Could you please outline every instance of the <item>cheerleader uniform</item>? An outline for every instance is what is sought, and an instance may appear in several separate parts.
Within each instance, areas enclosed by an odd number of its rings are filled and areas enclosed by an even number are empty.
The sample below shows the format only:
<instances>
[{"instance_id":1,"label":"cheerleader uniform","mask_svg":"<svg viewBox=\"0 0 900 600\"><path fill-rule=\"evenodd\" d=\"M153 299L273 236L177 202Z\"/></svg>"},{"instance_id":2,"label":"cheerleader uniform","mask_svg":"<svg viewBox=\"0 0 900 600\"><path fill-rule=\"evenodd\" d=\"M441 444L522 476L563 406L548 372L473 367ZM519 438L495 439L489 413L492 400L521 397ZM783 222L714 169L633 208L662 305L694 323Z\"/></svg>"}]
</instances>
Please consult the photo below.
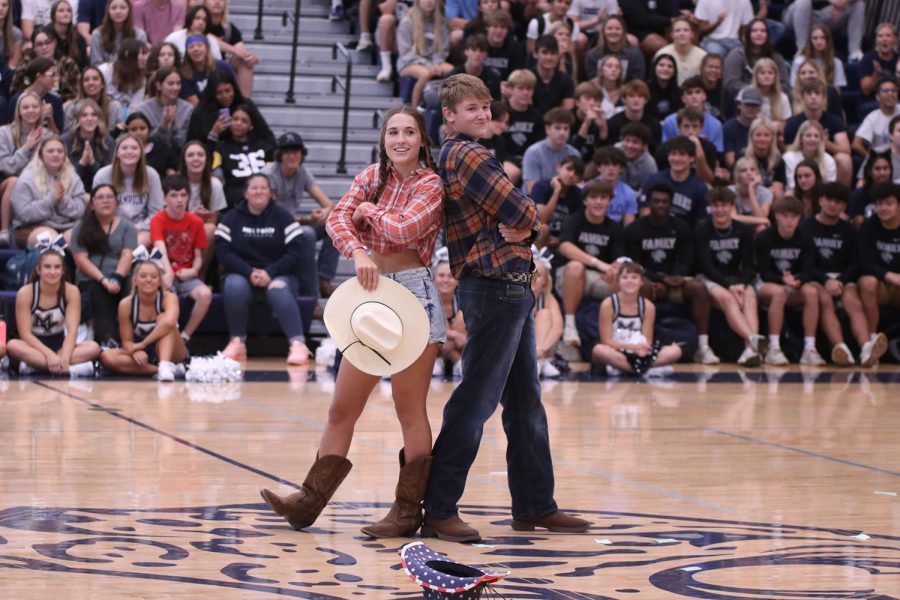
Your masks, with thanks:
<instances>
[{"instance_id":1,"label":"cheerleader uniform","mask_svg":"<svg viewBox=\"0 0 900 600\"><path fill-rule=\"evenodd\" d=\"M138 295L134 294L132 298L131 319L133 330L133 337L135 342L140 343L150 335L156 326L156 317L164 311L163 306L163 291L159 290L154 301L155 315L152 320L140 320L139 316L140 308L140 301ZM150 364L157 364L158 360L156 352L156 344L154 343L149 345L145 348Z\"/></svg>"},{"instance_id":2,"label":"cheerleader uniform","mask_svg":"<svg viewBox=\"0 0 900 600\"><path fill-rule=\"evenodd\" d=\"M65 337L65 324L66 304L64 295L59 299L57 304L49 308L43 308L39 306L41 296L40 287L40 281L33 282L32 323L32 334L36 337L46 346L56 353L62 348Z\"/></svg>"},{"instance_id":3,"label":"cheerleader uniform","mask_svg":"<svg viewBox=\"0 0 900 600\"><path fill-rule=\"evenodd\" d=\"M638 296L638 314L622 314L621 305L617 292L610 296L613 306L613 314L612 325L613 341L623 344L636 344L647 343L646 337L642 334L642 329L645 312L645 298ZM652 366L660 350L660 343L657 339L653 341L650 354L643 356L639 356L631 350L618 350L625 356L636 375L644 375Z\"/></svg>"}]
</instances>

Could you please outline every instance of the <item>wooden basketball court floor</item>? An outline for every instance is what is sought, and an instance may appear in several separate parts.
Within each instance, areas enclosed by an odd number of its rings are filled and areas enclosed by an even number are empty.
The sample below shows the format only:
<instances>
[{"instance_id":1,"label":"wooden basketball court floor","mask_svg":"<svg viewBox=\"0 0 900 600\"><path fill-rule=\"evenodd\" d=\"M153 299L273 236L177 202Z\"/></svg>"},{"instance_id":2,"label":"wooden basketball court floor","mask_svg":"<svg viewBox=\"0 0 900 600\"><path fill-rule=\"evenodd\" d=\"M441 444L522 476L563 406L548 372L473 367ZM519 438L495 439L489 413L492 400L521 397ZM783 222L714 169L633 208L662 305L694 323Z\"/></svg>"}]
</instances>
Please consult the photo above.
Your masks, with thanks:
<instances>
[{"instance_id":1,"label":"wooden basketball court floor","mask_svg":"<svg viewBox=\"0 0 900 600\"><path fill-rule=\"evenodd\" d=\"M544 400L549 419L559 505L594 522L588 534L521 533L511 530L502 427L497 414L489 423L462 502L461 515L483 533L482 544L462 545L426 539L430 546L465 564L512 573L495 587L496 597L563 599L900 599L900 369L887 367L871 372L829 370L753 370L740 373L725 365L715 369L679 368L674 381L645 382L592 380L583 374L566 381L544 383ZM253 361L242 384L195 384L124 380L71 381L48 379L0 381L0 597L7 599L58 598L420 598L423 592L400 570L398 552L404 540L371 540L358 527L382 516L392 498L400 438L386 383L376 390L359 424L350 458L356 465L314 528L296 533L263 505L257 491L265 486L287 492L298 488L315 453L334 381L325 372L285 371L277 362ZM440 429L441 409L454 384L435 380L428 399L433 431Z\"/></svg>"}]
</instances>

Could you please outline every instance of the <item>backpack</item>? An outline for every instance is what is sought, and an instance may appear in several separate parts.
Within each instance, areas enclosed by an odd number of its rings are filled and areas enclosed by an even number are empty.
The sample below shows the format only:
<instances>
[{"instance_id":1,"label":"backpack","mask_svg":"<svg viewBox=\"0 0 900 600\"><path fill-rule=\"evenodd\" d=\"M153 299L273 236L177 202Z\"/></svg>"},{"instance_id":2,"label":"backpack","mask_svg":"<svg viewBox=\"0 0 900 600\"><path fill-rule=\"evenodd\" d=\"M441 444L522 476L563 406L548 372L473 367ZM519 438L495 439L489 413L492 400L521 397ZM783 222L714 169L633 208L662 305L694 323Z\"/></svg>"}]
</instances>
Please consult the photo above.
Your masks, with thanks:
<instances>
[{"instance_id":1,"label":"backpack","mask_svg":"<svg viewBox=\"0 0 900 600\"><path fill-rule=\"evenodd\" d=\"M35 246L28 246L18 252L7 261L2 277L3 288L9 290L17 290L27 283L36 265L40 253Z\"/></svg>"}]
</instances>

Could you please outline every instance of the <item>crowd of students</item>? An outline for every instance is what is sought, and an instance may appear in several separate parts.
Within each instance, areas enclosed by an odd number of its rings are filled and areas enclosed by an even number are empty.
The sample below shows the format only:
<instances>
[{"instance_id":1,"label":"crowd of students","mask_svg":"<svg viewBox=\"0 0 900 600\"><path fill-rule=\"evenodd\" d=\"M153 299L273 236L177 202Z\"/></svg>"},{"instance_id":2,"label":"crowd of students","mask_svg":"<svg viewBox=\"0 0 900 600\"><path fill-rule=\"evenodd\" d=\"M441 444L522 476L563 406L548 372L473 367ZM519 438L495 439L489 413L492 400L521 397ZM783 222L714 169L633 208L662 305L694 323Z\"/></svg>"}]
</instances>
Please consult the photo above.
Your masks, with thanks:
<instances>
[{"instance_id":1,"label":"crowd of students","mask_svg":"<svg viewBox=\"0 0 900 600\"><path fill-rule=\"evenodd\" d=\"M288 364L306 364L309 358L295 296L330 295L338 257L323 228L332 203L304 164L308 149L296 132L276 138L251 98L256 57L245 47L240 30L228 19L227 1L139 0L23 1L20 15L7 0L0 0L0 122L0 245L24 252L58 238L50 251L62 257L63 280L44 275L57 269L58 261L42 252L31 284L20 291L15 318L21 338L9 344L9 354L25 373L29 368L82 374L71 365L93 361L102 347L101 363L112 371L173 377L187 354L186 345L209 311L213 288L223 289L230 341L224 352L235 359L244 357L249 304L255 300L269 302L291 343ZM90 301L90 321L97 344L71 346L78 328L69 321L81 312L79 289ZM178 299L190 297L194 306L182 330L178 328ZM310 211L302 200L307 193L319 208Z\"/></svg>"},{"instance_id":2,"label":"crowd of students","mask_svg":"<svg viewBox=\"0 0 900 600\"><path fill-rule=\"evenodd\" d=\"M897 97L897 26L867 14L863 1L789 2L558 0L543 1L457 0L442 5L431 0L415 0L410 6L382 1L376 18L370 2L362 2L358 50L378 45L382 67L378 80L392 78L391 51L399 53L396 76L413 78L412 103L430 109L429 92L450 72L478 76L493 94L491 137L484 140L514 182L534 198L546 229L538 244L553 253L549 275L561 305L563 354L579 357L576 312L586 298L598 302L615 295L614 306L602 304L602 345L623 349L604 325L619 320L620 310L644 316L654 300L688 304L700 337L694 361L714 365L720 359L709 343L710 308L718 308L745 345L738 364L786 364L779 342L785 306L803 307L803 364L824 364L814 342L819 331L828 339L833 363L874 365L887 349L887 339L878 330L880 306L898 303L894 278L900 270L894 211L900 179L900 113ZM623 255L642 266L641 273L629 266L622 277L641 279L641 307L615 296ZM845 342L837 313L847 315L853 339ZM332 18L341 18L348 10L341 0L332 0ZM760 334L759 305L766 308L768 337ZM610 365L606 350L593 350L594 361ZM861 227L877 229L878 235L860 235ZM657 360L672 359L664 347ZM850 89L849 70L859 85ZM650 355L652 343L638 353ZM452 362L452 350L441 355Z\"/></svg>"}]
</instances>

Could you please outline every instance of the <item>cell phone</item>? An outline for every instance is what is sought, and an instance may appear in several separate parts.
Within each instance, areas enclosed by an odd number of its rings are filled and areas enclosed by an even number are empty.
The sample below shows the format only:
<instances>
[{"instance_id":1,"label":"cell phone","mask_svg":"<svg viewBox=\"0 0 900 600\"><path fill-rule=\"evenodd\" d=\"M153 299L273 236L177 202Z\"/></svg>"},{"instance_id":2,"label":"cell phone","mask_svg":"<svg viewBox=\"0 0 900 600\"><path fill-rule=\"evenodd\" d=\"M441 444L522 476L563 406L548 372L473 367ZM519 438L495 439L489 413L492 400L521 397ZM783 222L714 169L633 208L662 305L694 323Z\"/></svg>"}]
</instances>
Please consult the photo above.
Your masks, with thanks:
<instances>
[{"instance_id":1,"label":"cell phone","mask_svg":"<svg viewBox=\"0 0 900 600\"><path fill-rule=\"evenodd\" d=\"M220 108L218 112L219 113L219 117L225 118L227 119L231 117L230 109L226 108Z\"/></svg>"}]
</instances>

